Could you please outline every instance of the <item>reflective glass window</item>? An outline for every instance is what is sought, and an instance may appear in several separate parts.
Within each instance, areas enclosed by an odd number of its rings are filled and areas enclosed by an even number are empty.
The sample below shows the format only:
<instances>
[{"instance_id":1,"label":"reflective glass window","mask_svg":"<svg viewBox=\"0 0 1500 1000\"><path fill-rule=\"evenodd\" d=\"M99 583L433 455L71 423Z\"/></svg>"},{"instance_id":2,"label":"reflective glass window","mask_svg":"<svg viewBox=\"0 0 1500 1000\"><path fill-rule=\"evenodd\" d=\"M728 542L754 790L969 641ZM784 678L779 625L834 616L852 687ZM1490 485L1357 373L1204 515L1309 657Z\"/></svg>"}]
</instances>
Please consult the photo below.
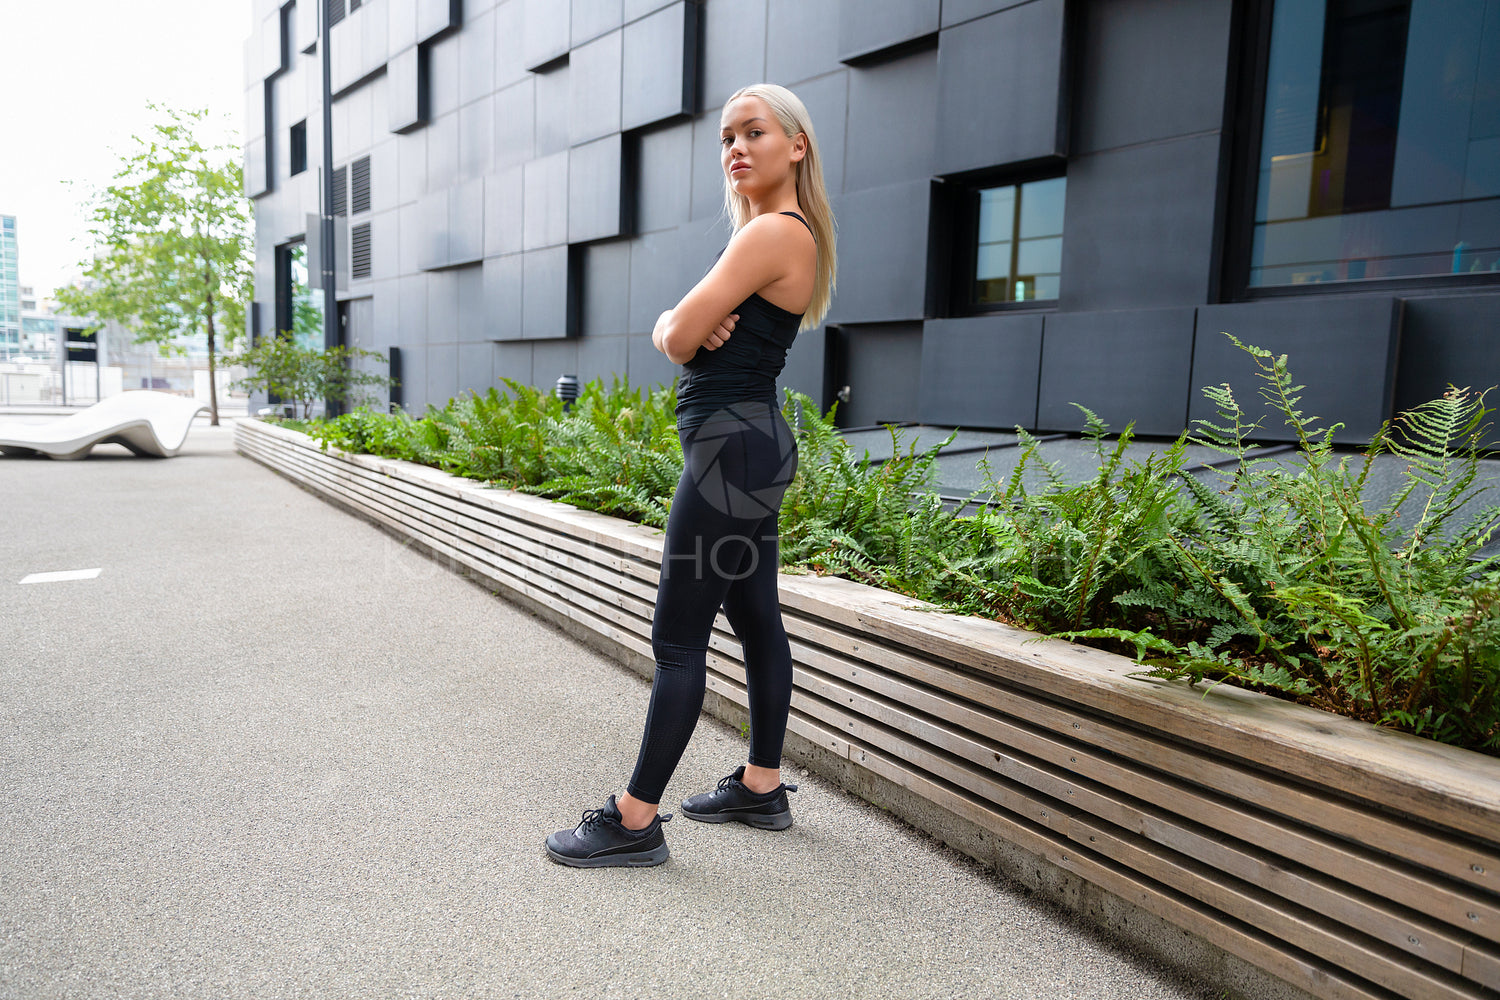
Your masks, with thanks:
<instances>
[{"instance_id":1,"label":"reflective glass window","mask_svg":"<svg viewBox=\"0 0 1500 1000\"><path fill-rule=\"evenodd\" d=\"M1059 294L1062 248L1062 231L1066 184L1065 178L1061 177L988 188L978 191L977 244L974 260L972 305L979 307L1040 300L1055 300Z\"/></svg>"},{"instance_id":2,"label":"reflective glass window","mask_svg":"<svg viewBox=\"0 0 1500 1000\"><path fill-rule=\"evenodd\" d=\"M1452 274L1500 273L1500 0L1277 0L1273 13L1249 279L1251 287Z\"/></svg>"}]
</instances>

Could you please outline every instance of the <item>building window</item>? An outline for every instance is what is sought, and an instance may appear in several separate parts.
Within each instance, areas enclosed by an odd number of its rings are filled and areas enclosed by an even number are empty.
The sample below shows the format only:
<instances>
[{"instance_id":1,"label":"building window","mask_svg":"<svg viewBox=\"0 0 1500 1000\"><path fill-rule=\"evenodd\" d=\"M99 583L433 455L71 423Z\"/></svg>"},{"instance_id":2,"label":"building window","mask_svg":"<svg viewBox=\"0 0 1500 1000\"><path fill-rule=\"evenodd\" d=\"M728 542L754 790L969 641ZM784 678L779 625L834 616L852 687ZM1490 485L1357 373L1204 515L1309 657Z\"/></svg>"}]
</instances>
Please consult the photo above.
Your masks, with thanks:
<instances>
[{"instance_id":1,"label":"building window","mask_svg":"<svg viewBox=\"0 0 1500 1000\"><path fill-rule=\"evenodd\" d=\"M278 333L291 339L300 347L319 350L324 346L323 327L323 312L318 296L312 287L308 264L306 242L299 241L276 248L276 325Z\"/></svg>"},{"instance_id":2,"label":"building window","mask_svg":"<svg viewBox=\"0 0 1500 1000\"><path fill-rule=\"evenodd\" d=\"M1250 288L1445 275L1500 275L1500 63L1491 55L1500 49L1500 22L1491 3L1448 5L1396 0L1278 0L1271 15L1248 278Z\"/></svg>"},{"instance_id":3,"label":"building window","mask_svg":"<svg viewBox=\"0 0 1500 1000\"><path fill-rule=\"evenodd\" d=\"M306 119L291 126L290 133L289 149L290 155L290 175L296 175L302 173L307 169Z\"/></svg>"},{"instance_id":4,"label":"building window","mask_svg":"<svg viewBox=\"0 0 1500 1000\"><path fill-rule=\"evenodd\" d=\"M1056 300L1059 296L1066 183L1065 177L1055 176L1019 182L963 186L959 192L955 232L958 251L953 260L955 278L952 314L968 314Z\"/></svg>"}]
</instances>

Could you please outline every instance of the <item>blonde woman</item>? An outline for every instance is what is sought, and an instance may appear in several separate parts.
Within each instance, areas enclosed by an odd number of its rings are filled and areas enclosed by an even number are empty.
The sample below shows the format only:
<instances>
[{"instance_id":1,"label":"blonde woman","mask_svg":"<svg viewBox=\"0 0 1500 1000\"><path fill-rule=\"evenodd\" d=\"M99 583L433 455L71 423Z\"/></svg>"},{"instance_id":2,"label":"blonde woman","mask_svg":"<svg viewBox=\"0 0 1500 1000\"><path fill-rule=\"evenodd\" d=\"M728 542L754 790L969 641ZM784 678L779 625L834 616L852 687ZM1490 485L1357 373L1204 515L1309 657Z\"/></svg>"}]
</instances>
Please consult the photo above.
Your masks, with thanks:
<instances>
[{"instance_id":1,"label":"blonde woman","mask_svg":"<svg viewBox=\"0 0 1500 1000\"><path fill-rule=\"evenodd\" d=\"M783 87L760 83L733 94L721 111L721 160L733 236L707 274L654 325L653 344L674 363L682 365L676 413L686 466L671 506L653 623L654 681L638 760L625 794L585 813L578 826L549 835L546 846L552 860L577 867L660 865L668 856L658 805L694 729L704 699L707 649L714 620L721 607L743 647L750 715L749 759L710 791L683 800L682 811L690 819L717 823L735 821L766 829L785 829L793 821L779 767L792 689L792 665L778 599L778 510L798 465L795 441L779 409L775 383L797 332L818 326L827 311L836 275L833 219L827 200L814 130L802 101Z\"/></svg>"}]
</instances>

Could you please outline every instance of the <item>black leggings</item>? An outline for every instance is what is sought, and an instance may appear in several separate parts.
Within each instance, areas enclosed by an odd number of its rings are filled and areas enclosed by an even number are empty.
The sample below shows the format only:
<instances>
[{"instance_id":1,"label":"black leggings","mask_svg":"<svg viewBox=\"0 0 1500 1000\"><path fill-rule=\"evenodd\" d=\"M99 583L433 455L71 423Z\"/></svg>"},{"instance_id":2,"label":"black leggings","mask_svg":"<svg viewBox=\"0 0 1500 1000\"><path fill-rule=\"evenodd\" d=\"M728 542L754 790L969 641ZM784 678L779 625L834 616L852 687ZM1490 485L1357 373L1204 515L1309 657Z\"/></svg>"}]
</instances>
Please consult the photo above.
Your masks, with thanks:
<instances>
[{"instance_id":1,"label":"black leggings","mask_svg":"<svg viewBox=\"0 0 1500 1000\"><path fill-rule=\"evenodd\" d=\"M779 563L778 510L798 465L795 441L778 407L765 403L741 403L717 411L696 427L680 421L685 469L670 508L651 636L656 668L640 754L627 790L640 801L657 804L690 739L703 705L706 681L706 654L715 617L721 607L743 648L751 730L749 763L770 768L779 767L792 690L792 662L780 612L777 581Z\"/></svg>"}]
</instances>

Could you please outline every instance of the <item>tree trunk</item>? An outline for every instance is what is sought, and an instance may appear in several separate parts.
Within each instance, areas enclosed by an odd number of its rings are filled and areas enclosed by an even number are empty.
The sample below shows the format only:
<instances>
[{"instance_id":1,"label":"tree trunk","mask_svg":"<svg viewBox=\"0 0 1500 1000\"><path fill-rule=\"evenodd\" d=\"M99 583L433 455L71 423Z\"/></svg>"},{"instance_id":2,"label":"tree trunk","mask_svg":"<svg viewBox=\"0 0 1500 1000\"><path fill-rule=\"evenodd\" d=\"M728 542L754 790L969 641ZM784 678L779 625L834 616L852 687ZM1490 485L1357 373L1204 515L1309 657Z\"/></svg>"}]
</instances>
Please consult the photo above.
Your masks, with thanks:
<instances>
[{"instance_id":1,"label":"tree trunk","mask_svg":"<svg viewBox=\"0 0 1500 1000\"><path fill-rule=\"evenodd\" d=\"M207 295L207 346L208 350L211 426L219 427L219 418L217 405L215 344L214 299L213 292L209 291Z\"/></svg>"}]
</instances>

